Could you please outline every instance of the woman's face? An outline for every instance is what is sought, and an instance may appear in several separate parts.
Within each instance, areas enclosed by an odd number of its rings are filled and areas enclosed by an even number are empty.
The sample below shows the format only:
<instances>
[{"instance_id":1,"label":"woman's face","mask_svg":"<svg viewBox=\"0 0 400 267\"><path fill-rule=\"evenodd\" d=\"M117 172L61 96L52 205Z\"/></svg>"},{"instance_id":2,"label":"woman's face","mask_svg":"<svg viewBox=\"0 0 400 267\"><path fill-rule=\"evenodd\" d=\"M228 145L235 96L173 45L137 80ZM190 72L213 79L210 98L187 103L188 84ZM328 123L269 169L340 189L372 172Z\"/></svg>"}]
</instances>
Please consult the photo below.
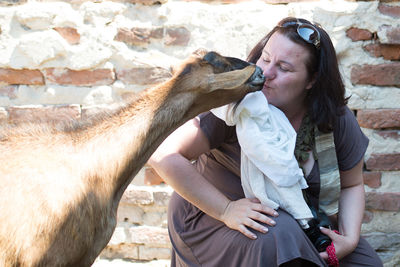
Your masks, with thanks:
<instances>
[{"instance_id":1,"label":"woman's face","mask_svg":"<svg viewBox=\"0 0 400 267\"><path fill-rule=\"evenodd\" d=\"M285 36L277 32L275 32L270 38L263 50L261 56L255 64L262 68L266 79L262 92L266 95L269 103L279 108L285 112L291 109L297 110L299 107L295 105L304 105L304 100L307 90L311 88L313 82L309 80L305 63L309 56L309 52L300 45L296 44Z\"/></svg>"}]
</instances>

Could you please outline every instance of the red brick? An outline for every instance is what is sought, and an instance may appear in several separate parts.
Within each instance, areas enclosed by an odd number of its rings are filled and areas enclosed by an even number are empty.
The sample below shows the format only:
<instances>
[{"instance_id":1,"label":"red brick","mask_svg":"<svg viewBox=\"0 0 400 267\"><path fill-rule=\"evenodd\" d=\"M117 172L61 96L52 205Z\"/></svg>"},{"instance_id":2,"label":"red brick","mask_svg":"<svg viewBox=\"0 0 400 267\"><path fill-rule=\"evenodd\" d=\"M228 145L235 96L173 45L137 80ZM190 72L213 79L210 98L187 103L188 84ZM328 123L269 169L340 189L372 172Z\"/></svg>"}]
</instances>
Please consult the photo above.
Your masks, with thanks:
<instances>
[{"instance_id":1,"label":"red brick","mask_svg":"<svg viewBox=\"0 0 400 267\"><path fill-rule=\"evenodd\" d=\"M380 86L393 86L400 87L400 65L399 61L394 63L390 63L375 65L354 65L351 70L351 82L354 84L364 84Z\"/></svg>"},{"instance_id":2,"label":"red brick","mask_svg":"<svg viewBox=\"0 0 400 267\"><path fill-rule=\"evenodd\" d=\"M378 9L382 14L390 16L396 18L400 18L400 6L392 6L380 3L378 7Z\"/></svg>"},{"instance_id":3,"label":"red brick","mask_svg":"<svg viewBox=\"0 0 400 267\"><path fill-rule=\"evenodd\" d=\"M379 109L375 110L357 110L357 119L360 126L366 128L378 129L381 128L393 128L400 127L400 109Z\"/></svg>"},{"instance_id":4,"label":"red brick","mask_svg":"<svg viewBox=\"0 0 400 267\"><path fill-rule=\"evenodd\" d=\"M400 211L400 193L393 193L387 192L383 193L375 192L368 192L365 194L366 200L366 209L369 210L374 210L393 211Z\"/></svg>"},{"instance_id":5,"label":"red brick","mask_svg":"<svg viewBox=\"0 0 400 267\"><path fill-rule=\"evenodd\" d=\"M10 84L15 84L36 85L43 85L44 83L44 79L42 74L39 70L35 70L21 69L23 70L12 69L0 68L0 85L1 83Z\"/></svg>"},{"instance_id":6,"label":"red brick","mask_svg":"<svg viewBox=\"0 0 400 267\"><path fill-rule=\"evenodd\" d=\"M53 68L48 68L43 71L46 79L50 83L65 85L88 86L104 85L108 85L113 83L115 79L115 75L112 69L107 69L83 70L76 70Z\"/></svg>"},{"instance_id":7,"label":"red brick","mask_svg":"<svg viewBox=\"0 0 400 267\"><path fill-rule=\"evenodd\" d=\"M48 121L55 122L76 120L80 118L80 105L66 105L64 106L47 106L33 107L17 106L8 108L9 118L10 123L30 122L44 122Z\"/></svg>"},{"instance_id":8,"label":"red brick","mask_svg":"<svg viewBox=\"0 0 400 267\"><path fill-rule=\"evenodd\" d=\"M383 57L384 59L391 60L400 60L400 45L390 44L369 44L365 46L364 45L364 49L369 52L372 56L377 57Z\"/></svg>"},{"instance_id":9,"label":"red brick","mask_svg":"<svg viewBox=\"0 0 400 267\"><path fill-rule=\"evenodd\" d=\"M370 187L371 188L378 188L380 187L382 183L381 182L381 178L382 174L379 172L363 172L363 174L364 184Z\"/></svg>"},{"instance_id":10,"label":"red brick","mask_svg":"<svg viewBox=\"0 0 400 267\"><path fill-rule=\"evenodd\" d=\"M151 29L145 28L134 28L130 29L124 28L120 28L114 38L114 40L123 42L134 46L146 45L151 42L150 41Z\"/></svg>"},{"instance_id":11,"label":"red brick","mask_svg":"<svg viewBox=\"0 0 400 267\"><path fill-rule=\"evenodd\" d=\"M151 30L150 37L156 39L160 39L164 37L164 28L162 27L157 27L159 28L155 28Z\"/></svg>"},{"instance_id":12,"label":"red brick","mask_svg":"<svg viewBox=\"0 0 400 267\"><path fill-rule=\"evenodd\" d=\"M346 35L353 41L372 40L373 38L373 33L366 29L352 28L351 28L346 31Z\"/></svg>"},{"instance_id":13,"label":"red brick","mask_svg":"<svg viewBox=\"0 0 400 267\"><path fill-rule=\"evenodd\" d=\"M4 96L9 98L10 99L15 99L17 97L16 93L18 89L18 86L14 85L10 85L2 86L0 84L0 96Z\"/></svg>"},{"instance_id":14,"label":"red brick","mask_svg":"<svg viewBox=\"0 0 400 267\"><path fill-rule=\"evenodd\" d=\"M190 31L188 30L184 27L179 27L177 28L167 28L166 30L166 34L164 42L165 45L174 45L183 46L187 45L190 40L190 35L191 37Z\"/></svg>"},{"instance_id":15,"label":"red brick","mask_svg":"<svg viewBox=\"0 0 400 267\"><path fill-rule=\"evenodd\" d=\"M371 154L370 158L366 161L366 168L369 170L376 171L380 170L381 171L396 171L400 170L400 153L395 153L385 154L381 153L383 154Z\"/></svg>"},{"instance_id":16,"label":"red brick","mask_svg":"<svg viewBox=\"0 0 400 267\"><path fill-rule=\"evenodd\" d=\"M164 45L187 45L190 39L190 31L183 27L171 27L165 28L161 27L153 28L136 28L131 29L123 28L118 29L118 31L114 39L114 40L124 42L129 45L138 46L143 46L149 44L152 38L155 39L164 39Z\"/></svg>"},{"instance_id":17,"label":"red brick","mask_svg":"<svg viewBox=\"0 0 400 267\"><path fill-rule=\"evenodd\" d=\"M75 28L69 27L55 27L54 30L58 32L68 43L72 45L77 44L80 42L80 35Z\"/></svg>"},{"instance_id":18,"label":"red brick","mask_svg":"<svg viewBox=\"0 0 400 267\"><path fill-rule=\"evenodd\" d=\"M167 70L159 67L151 67L147 68L140 68L126 69L117 71L117 78L125 83L130 84L146 85L155 84L165 81L171 77L171 73Z\"/></svg>"}]
</instances>

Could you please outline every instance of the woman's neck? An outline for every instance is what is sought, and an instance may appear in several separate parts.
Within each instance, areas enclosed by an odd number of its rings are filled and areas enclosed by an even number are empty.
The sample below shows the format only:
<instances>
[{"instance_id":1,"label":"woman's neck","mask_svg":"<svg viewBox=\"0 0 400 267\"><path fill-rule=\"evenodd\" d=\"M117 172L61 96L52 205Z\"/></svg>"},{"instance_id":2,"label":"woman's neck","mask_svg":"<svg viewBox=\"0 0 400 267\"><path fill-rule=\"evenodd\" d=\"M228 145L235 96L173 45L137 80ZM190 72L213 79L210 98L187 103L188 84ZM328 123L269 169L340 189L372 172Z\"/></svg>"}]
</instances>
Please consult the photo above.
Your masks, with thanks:
<instances>
[{"instance_id":1,"label":"woman's neck","mask_svg":"<svg viewBox=\"0 0 400 267\"><path fill-rule=\"evenodd\" d=\"M301 125L303 119L306 113L306 108L304 107L298 107L300 108L288 110L284 112L287 117L292 125L296 132L298 131Z\"/></svg>"}]
</instances>

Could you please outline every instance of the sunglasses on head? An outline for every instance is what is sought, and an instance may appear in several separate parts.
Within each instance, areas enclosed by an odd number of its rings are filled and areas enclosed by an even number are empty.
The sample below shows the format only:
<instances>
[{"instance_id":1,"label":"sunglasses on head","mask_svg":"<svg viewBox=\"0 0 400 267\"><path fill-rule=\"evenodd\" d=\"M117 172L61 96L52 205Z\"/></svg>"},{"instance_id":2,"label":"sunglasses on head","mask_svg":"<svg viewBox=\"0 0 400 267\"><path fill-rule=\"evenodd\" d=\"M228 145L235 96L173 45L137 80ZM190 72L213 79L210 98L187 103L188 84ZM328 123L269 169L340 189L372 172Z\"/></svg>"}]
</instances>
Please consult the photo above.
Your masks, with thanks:
<instances>
[{"instance_id":1,"label":"sunglasses on head","mask_svg":"<svg viewBox=\"0 0 400 267\"><path fill-rule=\"evenodd\" d=\"M317 28L311 24L310 23L306 23L300 22L297 18L297 20L284 21L277 26L283 27L296 26L297 26L297 33L302 39L308 43L313 44L318 50L320 47L320 34Z\"/></svg>"}]
</instances>

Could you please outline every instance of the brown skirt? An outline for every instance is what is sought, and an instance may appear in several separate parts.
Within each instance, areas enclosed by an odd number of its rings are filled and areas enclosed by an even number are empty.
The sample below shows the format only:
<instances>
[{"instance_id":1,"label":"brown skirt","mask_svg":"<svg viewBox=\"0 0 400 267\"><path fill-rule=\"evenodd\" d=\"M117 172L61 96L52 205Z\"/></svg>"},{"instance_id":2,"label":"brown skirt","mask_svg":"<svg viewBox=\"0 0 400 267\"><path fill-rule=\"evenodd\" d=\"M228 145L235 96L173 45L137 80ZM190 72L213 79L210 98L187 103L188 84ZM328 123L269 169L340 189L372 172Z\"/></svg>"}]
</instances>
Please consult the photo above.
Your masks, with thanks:
<instances>
[{"instance_id":1,"label":"brown skirt","mask_svg":"<svg viewBox=\"0 0 400 267\"><path fill-rule=\"evenodd\" d=\"M257 236L257 240L252 240L235 230L230 229L221 222L207 215L175 193L171 197L168 215L169 233L172 244L172 250L171 267L178 266L192 266L233 267L237 266L250 267L270 267L283 265L288 266L327 266L296 221L289 214L282 210L278 210L279 216L273 219L278 223L275 227L268 226L269 232L265 234L253 231ZM340 261L340 266L382 266L382 263L376 253L364 239L360 239L360 243L355 251Z\"/></svg>"}]
</instances>

